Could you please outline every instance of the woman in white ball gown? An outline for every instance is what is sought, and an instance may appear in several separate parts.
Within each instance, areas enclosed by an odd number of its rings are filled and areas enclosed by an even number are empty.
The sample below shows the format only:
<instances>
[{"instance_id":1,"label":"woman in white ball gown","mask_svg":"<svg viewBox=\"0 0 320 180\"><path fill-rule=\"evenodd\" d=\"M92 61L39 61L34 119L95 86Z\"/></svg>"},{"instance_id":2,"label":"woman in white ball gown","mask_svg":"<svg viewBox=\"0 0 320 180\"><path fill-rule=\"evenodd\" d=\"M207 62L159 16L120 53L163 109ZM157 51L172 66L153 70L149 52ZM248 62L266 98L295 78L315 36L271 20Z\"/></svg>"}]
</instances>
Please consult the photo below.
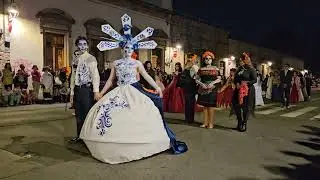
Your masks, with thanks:
<instances>
[{"instance_id":1,"label":"woman in white ball gown","mask_svg":"<svg viewBox=\"0 0 320 180\"><path fill-rule=\"evenodd\" d=\"M155 48L157 44L153 41L138 42L145 38L150 37L153 32L153 28L148 28L132 39L130 31L131 26L131 18L125 14L122 18L124 33L123 37L118 33L109 25L103 25L102 30L117 40L117 42L107 41L103 41L97 45L100 51L113 49L118 47L122 48L123 58L113 62L110 76L100 95L104 95L92 108L88 114L79 137L84 140L93 157L103 162L113 164L128 162L146 157L171 149L174 154L180 154L186 152L188 149L186 144L177 140L174 134L169 128L163 118L162 103L162 92L153 79L149 76L141 62L131 58L133 52L137 49L151 49ZM151 86L153 86L158 94L151 93L144 90L137 80L137 73L143 76ZM117 80L118 87L105 94L111 86L115 76Z\"/></svg>"},{"instance_id":2,"label":"woman in white ball gown","mask_svg":"<svg viewBox=\"0 0 320 180\"><path fill-rule=\"evenodd\" d=\"M262 75L258 70L257 73L257 81L254 85L255 89L255 94L256 104L254 105L259 106L264 106L264 101L262 95Z\"/></svg>"}]
</instances>

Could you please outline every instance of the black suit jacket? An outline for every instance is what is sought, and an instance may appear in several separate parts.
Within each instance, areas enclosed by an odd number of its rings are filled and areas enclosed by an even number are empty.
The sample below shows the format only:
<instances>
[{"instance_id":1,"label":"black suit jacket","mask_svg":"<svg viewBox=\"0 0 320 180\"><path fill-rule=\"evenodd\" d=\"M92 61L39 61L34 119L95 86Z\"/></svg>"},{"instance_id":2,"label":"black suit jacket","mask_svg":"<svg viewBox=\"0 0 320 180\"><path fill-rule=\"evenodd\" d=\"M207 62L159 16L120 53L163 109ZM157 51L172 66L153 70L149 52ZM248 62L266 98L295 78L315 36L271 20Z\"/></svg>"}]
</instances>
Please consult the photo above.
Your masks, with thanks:
<instances>
[{"instance_id":1,"label":"black suit jacket","mask_svg":"<svg viewBox=\"0 0 320 180\"><path fill-rule=\"evenodd\" d=\"M291 85L291 84L293 73L292 71L288 70L287 74L285 76L285 72L283 69L280 73L280 84L283 88L284 83L285 85L286 83L289 88Z\"/></svg>"}]
</instances>

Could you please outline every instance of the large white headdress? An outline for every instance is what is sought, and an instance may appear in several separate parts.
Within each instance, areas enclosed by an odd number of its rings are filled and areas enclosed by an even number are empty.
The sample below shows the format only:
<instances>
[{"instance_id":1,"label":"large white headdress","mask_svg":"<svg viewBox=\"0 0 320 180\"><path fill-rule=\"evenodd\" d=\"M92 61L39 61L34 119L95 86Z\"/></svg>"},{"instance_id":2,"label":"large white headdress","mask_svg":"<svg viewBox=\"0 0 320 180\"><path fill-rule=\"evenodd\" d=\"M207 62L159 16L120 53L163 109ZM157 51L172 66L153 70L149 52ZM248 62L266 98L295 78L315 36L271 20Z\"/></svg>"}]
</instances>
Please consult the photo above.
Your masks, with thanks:
<instances>
[{"instance_id":1,"label":"large white headdress","mask_svg":"<svg viewBox=\"0 0 320 180\"><path fill-rule=\"evenodd\" d=\"M116 40L114 41L101 41L97 46L97 48L101 51L109 50L119 48L124 48L127 44L131 44L132 45L134 49L154 49L157 45L157 44L154 40L149 41L139 42L140 41L151 36L152 36L154 29L150 27L148 27L133 38L132 39L131 30L132 27L131 22L131 17L126 14L125 14L121 17L124 34L125 35L122 35L113 29L109 24L103 25L102 26L102 31L110 36Z\"/></svg>"}]
</instances>

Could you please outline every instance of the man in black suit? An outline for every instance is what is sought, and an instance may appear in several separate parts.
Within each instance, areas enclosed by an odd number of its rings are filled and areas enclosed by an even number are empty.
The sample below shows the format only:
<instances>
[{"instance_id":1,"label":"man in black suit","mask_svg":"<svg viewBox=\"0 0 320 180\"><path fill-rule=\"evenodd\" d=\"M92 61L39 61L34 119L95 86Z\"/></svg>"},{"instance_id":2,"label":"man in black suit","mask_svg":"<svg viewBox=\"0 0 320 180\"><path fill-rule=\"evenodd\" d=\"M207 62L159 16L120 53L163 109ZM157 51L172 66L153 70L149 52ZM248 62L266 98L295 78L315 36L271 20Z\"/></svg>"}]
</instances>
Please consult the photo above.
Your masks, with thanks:
<instances>
[{"instance_id":1,"label":"man in black suit","mask_svg":"<svg viewBox=\"0 0 320 180\"><path fill-rule=\"evenodd\" d=\"M291 70L289 70L290 65L289 64L285 64L283 69L280 73L280 91L281 95L282 107L290 108L289 107L289 102L290 92L291 84L293 73Z\"/></svg>"},{"instance_id":2,"label":"man in black suit","mask_svg":"<svg viewBox=\"0 0 320 180\"><path fill-rule=\"evenodd\" d=\"M189 55L186 65L185 64L185 69L180 76L177 86L183 88L184 91L185 107L184 111L185 115L185 119L187 123L194 123L195 109L196 99L195 97L197 93L197 85L194 77L197 73L198 69L196 57L195 55L189 54L188 57Z\"/></svg>"}]
</instances>

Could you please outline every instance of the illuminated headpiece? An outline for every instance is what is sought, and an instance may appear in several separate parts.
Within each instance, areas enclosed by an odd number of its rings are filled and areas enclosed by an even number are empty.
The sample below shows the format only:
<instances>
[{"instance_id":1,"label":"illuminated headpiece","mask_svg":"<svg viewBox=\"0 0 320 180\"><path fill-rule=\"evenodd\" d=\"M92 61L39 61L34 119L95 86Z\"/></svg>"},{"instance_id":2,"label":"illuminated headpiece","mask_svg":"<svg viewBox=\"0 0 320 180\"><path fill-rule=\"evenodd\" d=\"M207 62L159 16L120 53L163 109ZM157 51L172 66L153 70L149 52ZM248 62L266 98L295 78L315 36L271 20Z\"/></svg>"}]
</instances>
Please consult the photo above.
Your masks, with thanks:
<instances>
[{"instance_id":1,"label":"illuminated headpiece","mask_svg":"<svg viewBox=\"0 0 320 180\"><path fill-rule=\"evenodd\" d=\"M110 24L103 25L101 26L103 32L109 35L116 40L114 41L101 41L97 46L97 48L101 51L109 50L119 48L124 48L127 44L131 44L133 46L134 50L139 49L154 49L158 45L157 44L154 40L149 41L139 42L140 41L151 36L152 36L154 29L150 27L148 27L133 38L132 39L131 30L132 27L131 22L131 17L126 14L125 14L121 17L124 34L122 35L113 29Z\"/></svg>"}]
</instances>

